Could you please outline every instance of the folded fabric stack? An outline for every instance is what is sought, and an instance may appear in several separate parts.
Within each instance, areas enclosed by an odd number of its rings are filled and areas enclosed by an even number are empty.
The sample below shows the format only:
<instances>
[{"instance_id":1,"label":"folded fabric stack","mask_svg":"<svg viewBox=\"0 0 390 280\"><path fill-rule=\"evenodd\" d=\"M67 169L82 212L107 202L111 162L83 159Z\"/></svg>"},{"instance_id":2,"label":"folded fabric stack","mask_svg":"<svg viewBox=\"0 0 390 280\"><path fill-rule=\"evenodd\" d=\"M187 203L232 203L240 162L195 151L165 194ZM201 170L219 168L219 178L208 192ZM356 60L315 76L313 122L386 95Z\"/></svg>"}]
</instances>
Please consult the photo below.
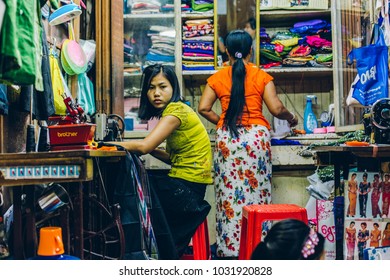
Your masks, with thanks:
<instances>
[{"instance_id":1,"label":"folded fabric stack","mask_svg":"<svg viewBox=\"0 0 390 280\"><path fill-rule=\"evenodd\" d=\"M191 4L191 0L182 0L181 3L181 10L183 13L190 12L192 11Z\"/></svg>"},{"instance_id":2,"label":"folded fabric stack","mask_svg":"<svg viewBox=\"0 0 390 280\"><path fill-rule=\"evenodd\" d=\"M175 40L176 33L174 26L171 27L155 25L150 27L150 29L148 32L148 36L150 37L152 44L146 56L145 64L147 65L159 63L174 66Z\"/></svg>"},{"instance_id":3,"label":"folded fabric stack","mask_svg":"<svg viewBox=\"0 0 390 280\"><path fill-rule=\"evenodd\" d=\"M206 12L213 9L214 7L214 0L191 0L191 6L193 11Z\"/></svg>"},{"instance_id":4,"label":"folded fabric stack","mask_svg":"<svg viewBox=\"0 0 390 280\"><path fill-rule=\"evenodd\" d=\"M165 13L169 13L174 12L174 4L172 3L167 3L161 6L161 11Z\"/></svg>"},{"instance_id":5,"label":"folded fabric stack","mask_svg":"<svg viewBox=\"0 0 390 280\"><path fill-rule=\"evenodd\" d=\"M161 2L157 0L134 0L128 2L128 5L132 14L142 14L155 13L159 13L161 9Z\"/></svg>"},{"instance_id":6,"label":"folded fabric stack","mask_svg":"<svg viewBox=\"0 0 390 280\"><path fill-rule=\"evenodd\" d=\"M260 48L260 63L262 67L267 68L276 66L321 67L332 67L332 58L331 26L327 21L320 19L311 20L297 23L287 31L281 31L277 32L270 38L265 35L264 29L261 33Z\"/></svg>"},{"instance_id":7,"label":"folded fabric stack","mask_svg":"<svg viewBox=\"0 0 390 280\"><path fill-rule=\"evenodd\" d=\"M214 27L213 23L211 19L197 19L195 20L186 20L183 26L183 42L182 40L183 54L182 59L183 67L182 65L183 70L193 70L197 71L202 70L214 70Z\"/></svg>"}]
</instances>

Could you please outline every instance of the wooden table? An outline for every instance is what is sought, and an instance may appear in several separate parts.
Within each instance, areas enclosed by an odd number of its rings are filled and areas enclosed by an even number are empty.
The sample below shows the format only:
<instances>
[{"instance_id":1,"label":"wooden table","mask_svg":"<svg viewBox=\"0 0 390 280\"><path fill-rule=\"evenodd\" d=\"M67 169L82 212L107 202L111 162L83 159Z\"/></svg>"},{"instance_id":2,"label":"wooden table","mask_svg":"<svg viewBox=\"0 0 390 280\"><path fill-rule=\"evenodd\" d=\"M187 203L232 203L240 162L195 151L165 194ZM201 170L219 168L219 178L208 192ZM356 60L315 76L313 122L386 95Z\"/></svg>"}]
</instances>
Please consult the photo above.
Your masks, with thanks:
<instances>
[{"instance_id":1,"label":"wooden table","mask_svg":"<svg viewBox=\"0 0 390 280\"><path fill-rule=\"evenodd\" d=\"M335 177L335 186L336 190L340 190L340 175L342 170L345 178L348 178L349 169L351 165L356 166L361 170L373 171L378 172L381 166L381 163L390 161L390 145L372 145L365 147L334 146L323 146L315 148L317 165L334 165L335 171L334 173Z\"/></svg>"},{"instance_id":2,"label":"wooden table","mask_svg":"<svg viewBox=\"0 0 390 280\"><path fill-rule=\"evenodd\" d=\"M71 150L67 151L46 152L32 153L12 153L0 154L0 186L13 187L13 216L14 222L13 245L14 259L22 259L35 256L36 250L35 212L34 185L38 184L57 183L74 183L70 189L75 198L73 202L74 217L73 222L73 226L74 242L73 246L74 250L73 254L82 259L83 257L83 207L82 190L83 182L91 182L94 177L94 158L105 157L125 157L125 152L119 151L80 150ZM27 229L23 234L22 210L22 203L21 196L24 191L26 194L26 203L24 210L26 214L25 225ZM69 240L68 233L65 229L64 236L64 240ZM24 246L24 240L26 240L26 246Z\"/></svg>"}]
</instances>

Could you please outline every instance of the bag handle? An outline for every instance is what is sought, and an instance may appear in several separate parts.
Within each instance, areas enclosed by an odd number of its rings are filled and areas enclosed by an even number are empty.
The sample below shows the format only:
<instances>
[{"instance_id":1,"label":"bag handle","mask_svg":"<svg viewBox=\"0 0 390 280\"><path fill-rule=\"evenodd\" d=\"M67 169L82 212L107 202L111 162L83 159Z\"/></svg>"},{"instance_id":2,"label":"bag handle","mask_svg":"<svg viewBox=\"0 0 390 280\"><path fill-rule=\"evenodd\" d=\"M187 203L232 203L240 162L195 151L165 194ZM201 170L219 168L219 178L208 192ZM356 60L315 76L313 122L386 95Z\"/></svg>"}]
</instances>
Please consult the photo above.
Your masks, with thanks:
<instances>
[{"instance_id":1,"label":"bag handle","mask_svg":"<svg viewBox=\"0 0 390 280\"><path fill-rule=\"evenodd\" d=\"M72 20L68 22L68 29L69 35L68 35L70 40L74 40L75 42L75 38L73 25L73 21Z\"/></svg>"},{"instance_id":2,"label":"bag handle","mask_svg":"<svg viewBox=\"0 0 390 280\"><path fill-rule=\"evenodd\" d=\"M349 53L346 60L347 64L350 65L354 63L355 55L354 50L356 49L352 49Z\"/></svg>"}]
</instances>

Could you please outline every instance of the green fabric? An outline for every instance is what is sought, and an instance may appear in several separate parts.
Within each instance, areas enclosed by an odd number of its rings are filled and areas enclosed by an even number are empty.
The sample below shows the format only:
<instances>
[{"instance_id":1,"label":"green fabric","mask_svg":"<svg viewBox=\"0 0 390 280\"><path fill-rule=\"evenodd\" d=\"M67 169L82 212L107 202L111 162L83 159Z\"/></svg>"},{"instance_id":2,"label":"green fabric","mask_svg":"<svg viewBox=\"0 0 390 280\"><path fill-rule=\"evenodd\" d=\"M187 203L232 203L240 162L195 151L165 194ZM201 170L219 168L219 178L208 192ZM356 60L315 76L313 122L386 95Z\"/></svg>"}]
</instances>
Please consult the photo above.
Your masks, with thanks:
<instances>
[{"instance_id":1,"label":"green fabric","mask_svg":"<svg viewBox=\"0 0 390 280\"><path fill-rule=\"evenodd\" d=\"M18 36L10 36L10 34L17 34L17 19L16 15L17 7L17 0L4 0L6 7L3 19L3 23L1 32L0 43L0 77L2 77L2 73L6 72L12 69L16 69L20 68L22 63L21 58L20 52L18 46Z\"/></svg>"},{"instance_id":2,"label":"green fabric","mask_svg":"<svg viewBox=\"0 0 390 280\"><path fill-rule=\"evenodd\" d=\"M212 163L212 154L210 141L206 130L198 116L191 107L181 102L171 102L165 109L162 115L162 117L170 115L178 118L181 122L180 127L173 132L167 139L166 149L170 156L172 168L169 173L170 177L180 178L192 182L210 184L213 182L211 173Z\"/></svg>"},{"instance_id":3,"label":"green fabric","mask_svg":"<svg viewBox=\"0 0 390 280\"><path fill-rule=\"evenodd\" d=\"M36 12L32 15L34 16L33 27L34 31L33 35L34 35L35 58L35 74L36 72L35 79L35 89L38 91L44 91L44 85L42 73L42 61L43 53L41 37L42 33L41 18L41 10L39 1L36 1L35 5L35 8Z\"/></svg>"},{"instance_id":4,"label":"green fabric","mask_svg":"<svg viewBox=\"0 0 390 280\"><path fill-rule=\"evenodd\" d=\"M282 57L277 52L268 50L266 49L261 49L260 52L261 55L273 61L281 62L282 61Z\"/></svg>"},{"instance_id":5,"label":"green fabric","mask_svg":"<svg viewBox=\"0 0 390 280\"><path fill-rule=\"evenodd\" d=\"M194 0L192 0L192 9L195 11L208 11L214 8L214 4L213 3L207 4L196 4Z\"/></svg>"},{"instance_id":6,"label":"green fabric","mask_svg":"<svg viewBox=\"0 0 390 280\"><path fill-rule=\"evenodd\" d=\"M42 78L39 76L41 64L41 57L37 59L37 54L41 55L41 46L40 41L41 29L39 19L39 4L38 0L21 1L15 0L4 0L6 7L0 41L0 78L18 85L29 85L34 84L38 90L43 90Z\"/></svg>"}]
</instances>

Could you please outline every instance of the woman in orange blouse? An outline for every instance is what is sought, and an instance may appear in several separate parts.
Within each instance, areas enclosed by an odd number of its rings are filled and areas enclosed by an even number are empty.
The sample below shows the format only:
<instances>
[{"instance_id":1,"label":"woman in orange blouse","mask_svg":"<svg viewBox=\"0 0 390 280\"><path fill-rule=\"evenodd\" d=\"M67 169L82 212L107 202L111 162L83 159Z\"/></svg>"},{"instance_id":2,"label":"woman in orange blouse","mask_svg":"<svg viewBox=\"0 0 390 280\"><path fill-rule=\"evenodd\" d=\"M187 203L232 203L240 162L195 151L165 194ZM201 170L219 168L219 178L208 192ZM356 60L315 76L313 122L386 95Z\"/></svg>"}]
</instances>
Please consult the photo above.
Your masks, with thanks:
<instances>
[{"instance_id":1,"label":"woman in orange blouse","mask_svg":"<svg viewBox=\"0 0 390 280\"><path fill-rule=\"evenodd\" d=\"M370 236L370 247L379 247L379 242L381 239L381 230L379 230L379 224L375 222L373 225L374 229L371 231Z\"/></svg>"},{"instance_id":2,"label":"woman in orange blouse","mask_svg":"<svg viewBox=\"0 0 390 280\"><path fill-rule=\"evenodd\" d=\"M382 240L382 244L380 245L385 246L390 246L390 222L386 223L385 229L383 231Z\"/></svg>"},{"instance_id":3,"label":"woman in orange blouse","mask_svg":"<svg viewBox=\"0 0 390 280\"><path fill-rule=\"evenodd\" d=\"M214 181L216 196L217 257L237 258L241 231L241 215L243 206L251 204L271 204L271 171L270 124L263 114L263 101L271 114L280 119L287 120L291 127L298 124L297 117L286 109L276 94L276 90L271 76L250 62L252 51L252 38L248 33L242 30L236 30L229 33L226 39L226 46L231 66L224 68L208 78L206 86L201 97L198 109L199 113L211 122L217 125L217 131L214 155L214 166L215 176ZM221 102L222 114L218 115L212 108L217 99Z\"/></svg>"},{"instance_id":4,"label":"woman in orange blouse","mask_svg":"<svg viewBox=\"0 0 390 280\"><path fill-rule=\"evenodd\" d=\"M356 204L357 198L358 184L356 179L357 175L356 173L352 173L351 178L348 182L348 193L349 205L347 209L347 217L351 216L354 217L356 213Z\"/></svg>"}]
</instances>

